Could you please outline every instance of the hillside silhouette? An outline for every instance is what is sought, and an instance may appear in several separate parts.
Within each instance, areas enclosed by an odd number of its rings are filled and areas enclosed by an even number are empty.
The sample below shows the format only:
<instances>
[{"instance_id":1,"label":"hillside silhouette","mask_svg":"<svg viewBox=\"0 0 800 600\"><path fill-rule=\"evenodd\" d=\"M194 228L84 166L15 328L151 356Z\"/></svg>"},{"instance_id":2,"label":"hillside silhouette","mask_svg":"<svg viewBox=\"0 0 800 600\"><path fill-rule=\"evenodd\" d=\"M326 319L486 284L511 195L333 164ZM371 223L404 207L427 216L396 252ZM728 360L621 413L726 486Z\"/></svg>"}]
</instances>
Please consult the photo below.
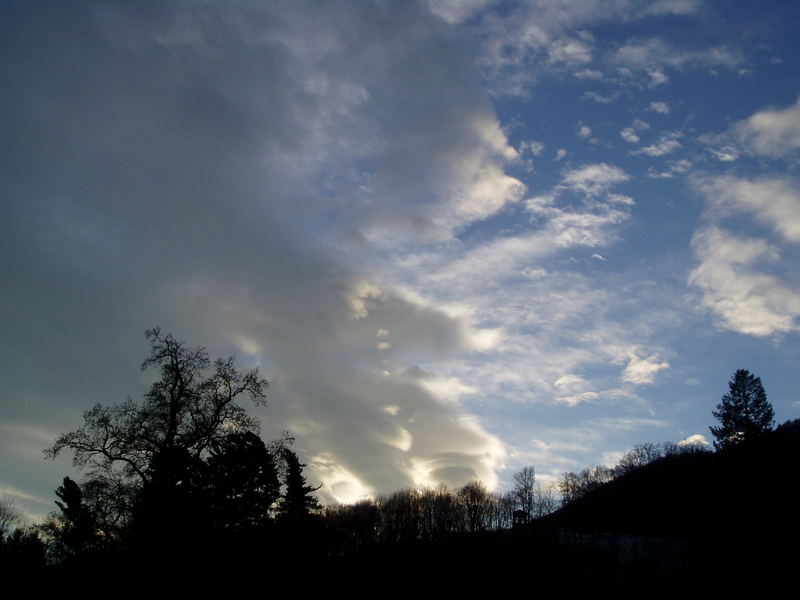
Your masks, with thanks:
<instances>
[{"instance_id":1,"label":"hillside silhouette","mask_svg":"<svg viewBox=\"0 0 800 600\"><path fill-rule=\"evenodd\" d=\"M561 542L616 555L615 559L688 579L702 580L711 583L722 575L731 576L730 585L787 579L797 559L796 542L799 530L796 478L800 455L800 420L794 420L756 438L719 452L696 451L668 455L616 478L568 504L555 513L541 519L532 527L540 537L559 532Z\"/></svg>"}]
</instances>

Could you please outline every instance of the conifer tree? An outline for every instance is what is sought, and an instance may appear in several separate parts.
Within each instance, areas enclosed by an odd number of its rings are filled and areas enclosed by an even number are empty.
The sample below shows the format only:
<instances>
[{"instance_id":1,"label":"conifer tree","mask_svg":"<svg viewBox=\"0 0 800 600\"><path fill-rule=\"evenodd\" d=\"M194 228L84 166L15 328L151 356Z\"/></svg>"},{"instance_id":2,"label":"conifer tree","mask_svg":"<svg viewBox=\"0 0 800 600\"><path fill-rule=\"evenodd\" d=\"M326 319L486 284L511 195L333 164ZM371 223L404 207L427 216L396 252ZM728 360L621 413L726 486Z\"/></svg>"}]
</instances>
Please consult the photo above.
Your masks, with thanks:
<instances>
[{"instance_id":1,"label":"conifer tree","mask_svg":"<svg viewBox=\"0 0 800 600\"><path fill-rule=\"evenodd\" d=\"M283 453L285 464L285 483L286 487L281 507L281 516L288 520L301 520L307 517L312 510L320 509L317 499L312 494L322 486L315 487L308 485L301 471L306 465L300 462L295 452L288 448L284 448Z\"/></svg>"},{"instance_id":2,"label":"conifer tree","mask_svg":"<svg viewBox=\"0 0 800 600\"><path fill-rule=\"evenodd\" d=\"M772 406L767 400L766 393L759 378L754 376L748 370L738 369L729 383L729 392L723 396L715 411L711 411L713 415L719 422L719 426L709 428L715 438L714 445L718 451L732 446L771 430L774 425L774 412Z\"/></svg>"}]
</instances>

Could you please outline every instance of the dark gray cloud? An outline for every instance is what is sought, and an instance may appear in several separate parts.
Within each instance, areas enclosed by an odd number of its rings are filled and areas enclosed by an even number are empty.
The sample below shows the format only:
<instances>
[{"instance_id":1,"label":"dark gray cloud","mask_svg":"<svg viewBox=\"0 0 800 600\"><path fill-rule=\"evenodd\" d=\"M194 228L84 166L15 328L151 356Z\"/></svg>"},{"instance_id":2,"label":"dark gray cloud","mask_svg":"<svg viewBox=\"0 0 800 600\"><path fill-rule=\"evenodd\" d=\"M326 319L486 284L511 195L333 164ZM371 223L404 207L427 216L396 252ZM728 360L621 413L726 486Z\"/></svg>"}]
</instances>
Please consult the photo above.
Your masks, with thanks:
<instances>
[{"instance_id":1,"label":"dark gray cloud","mask_svg":"<svg viewBox=\"0 0 800 600\"><path fill-rule=\"evenodd\" d=\"M146 351L143 330L156 324L217 354L237 353L244 364L259 364L272 383L271 405L261 412L267 437L289 426L332 497L442 479L453 485L478 476L490 482L503 446L453 404L441 401L402 369L417 362L449 356L471 346L467 322L373 284L370 274L337 259L332 247L344 232L368 246L376 231L430 239L514 199L514 184L497 166L510 155L470 65L470 49L439 19L416 3L239 2L235 3L127 2L6 3L0 33L0 77L5 83L0 100L2 225L2 372L4 383L1 419L15 434L3 437L3 456L22 453L2 466L0 481L38 512L48 510L30 498L47 498L66 463L43 465L38 451L54 433L78 426L81 412L97 401L112 403L143 392L149 377L136 371ZM507 195L490 201L467 188L476 171ZM462 200L453 203L451 194L463 188Z\"/></svg>"}]
</instances>

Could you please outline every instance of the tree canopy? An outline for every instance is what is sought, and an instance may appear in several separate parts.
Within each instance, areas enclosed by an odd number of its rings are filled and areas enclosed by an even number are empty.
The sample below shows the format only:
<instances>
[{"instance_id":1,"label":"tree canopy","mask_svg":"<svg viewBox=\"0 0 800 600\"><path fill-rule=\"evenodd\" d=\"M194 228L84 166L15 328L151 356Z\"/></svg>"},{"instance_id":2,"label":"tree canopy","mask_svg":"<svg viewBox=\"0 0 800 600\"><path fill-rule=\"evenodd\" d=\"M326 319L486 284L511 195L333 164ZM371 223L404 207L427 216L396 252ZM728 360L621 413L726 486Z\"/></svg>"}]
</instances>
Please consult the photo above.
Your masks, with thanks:
<instances>
[{"instance_id":1,"label":"tree canopy","mask_svg":"<svg viewBox=\"0 0 800 600\"><path fill-rule=\"evenodd\" d=\"M75 466L88 469L89 479L79 485L67 477L56 493L60 500L57 504L61 512L53 517L50 532L70 556L85 555L90 546L114 543L123 539L132 547L155 557L180 554L213 531L232 531L255 526L271 518L280 489L274 454L268 450L258 434L259 422L236 402L246 395L256 404L264 404L267 381L259 377L257 369L240 373L232 358L211 361L205 348L191 347L156 328L146 331L151 350L141 369L159 368L160 375L139 403L129 398L117 406L96 405L85 413L83 427L59 436L45 453L52 458L65 450L72 451Z\"/></svg>"},{"instance_id":2,"label":"tree canopy","mask_svg":"<svg viewBox=\"0 0 800 600\"><path fill-rule=\"evenodd\" d=\"M84 414L84 425L77 430L58 436L53 446L45 451L48 456L55 457L65 449L73 451L75 467L90 467L94 475L107 476L118 474L137 479L143 484L151 481L157 465L176 460L179 455L199 460L215 442L231 432L258 432L258 421L237 404L237 398L247 394L256 404L264 404L267 381L259 377L256 369L241 374L235 367L233 358L214 360L213 367L205 348L192 347L168 334L164 335L158 327L145 332L152 348L141 369L160 368L161 378L154 382L140 404L129 398L120 405L109 407L98 404Z\"/></svg>"},{"instance_id":3,"label":"tree canopy","mask_svg":"<svg viewBox=\"0 0 800 600\"><path fill-rule=\"evenodd\" d=\"M715 439L714 446L718 450L730 447L768 431L772 430L774 423L774 412L772 406L767 400L766 393L759 378L754 376L748 370L738 369L729 383L729 392L723 395L712 414L719 422L719 426L711 426L710 430Z\"/></svg>"}]
</instances>

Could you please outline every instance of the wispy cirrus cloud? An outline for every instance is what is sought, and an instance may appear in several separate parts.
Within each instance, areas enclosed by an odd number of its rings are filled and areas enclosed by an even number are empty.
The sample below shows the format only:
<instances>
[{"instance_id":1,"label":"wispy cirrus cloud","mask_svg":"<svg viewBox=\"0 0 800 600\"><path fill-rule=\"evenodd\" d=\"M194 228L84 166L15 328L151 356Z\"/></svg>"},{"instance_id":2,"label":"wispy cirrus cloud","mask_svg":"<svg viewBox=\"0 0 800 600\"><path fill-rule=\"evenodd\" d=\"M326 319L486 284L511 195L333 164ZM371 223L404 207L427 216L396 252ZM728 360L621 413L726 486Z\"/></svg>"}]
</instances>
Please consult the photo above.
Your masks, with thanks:
<instances>
[{"instance_id":1,"label":"wispy cirrus cloud","mask_svg":"<svg viewBox=\"0 0 800 600\"><path fill-rule=\"evenodd\" d=\"M647 17L671 15L692 15L699 9L701 2L679 1L640 2L636 0L623 0L611 3L594 0L569 0L557 3L539 0L515 6L502 16L495 12L481 13L486 4L470 3L456 11L456 5L449 2L433 3L433 8L451 22L459 22L469 18L481 20L475 28L482 40L480 60L497 94L526 95L539 78L550 73L570 72L580 79L603 79L602 71L591 67L597 55L596 41L590 30L593 26L613 21L633 21Z\"/></svg>"},{"instance_id":2,"label":"wispy cirrus cloud","mask_svg":"<svg viewBox=\"0 0 800 600\"><path fill-rule=\"evenodd\" d=\"M719 47L700 49L688 49L676 46L660 38L650 38L641 40L630 41L619 48L610 56L611 61L630 69L647 71L667 67L678 69L690 67L724 67L733 69L739 66L745 61L737 50L724 47Z\"/></svg>"}]
</instances>

